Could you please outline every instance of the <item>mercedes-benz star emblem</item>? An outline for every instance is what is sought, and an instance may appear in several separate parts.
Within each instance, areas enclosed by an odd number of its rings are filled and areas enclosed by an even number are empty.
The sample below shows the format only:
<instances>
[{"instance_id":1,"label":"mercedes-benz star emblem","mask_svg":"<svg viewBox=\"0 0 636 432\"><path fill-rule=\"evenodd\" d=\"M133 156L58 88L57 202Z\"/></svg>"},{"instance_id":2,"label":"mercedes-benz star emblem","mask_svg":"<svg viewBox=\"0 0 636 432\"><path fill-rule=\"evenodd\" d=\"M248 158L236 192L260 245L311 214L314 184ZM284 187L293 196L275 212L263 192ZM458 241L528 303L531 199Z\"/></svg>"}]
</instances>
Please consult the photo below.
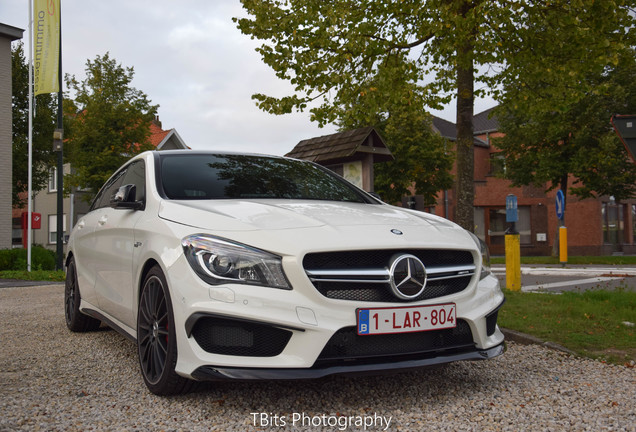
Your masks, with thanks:
<instances>
[{"instance_id":1,"label":"mercedes-benz star emblem","mask_svg":"<svg viewBox=\"0 0 636 432\"><path fill-rule=\"evenodd\" d=\"M404 300L410 300L419 296L425 289L427 277L425 266L420 259L413 255L408 254L404 254L396 257L392 260L390 268L390 283L391 289L395 296Z\"/></svg>"}]
</instances>

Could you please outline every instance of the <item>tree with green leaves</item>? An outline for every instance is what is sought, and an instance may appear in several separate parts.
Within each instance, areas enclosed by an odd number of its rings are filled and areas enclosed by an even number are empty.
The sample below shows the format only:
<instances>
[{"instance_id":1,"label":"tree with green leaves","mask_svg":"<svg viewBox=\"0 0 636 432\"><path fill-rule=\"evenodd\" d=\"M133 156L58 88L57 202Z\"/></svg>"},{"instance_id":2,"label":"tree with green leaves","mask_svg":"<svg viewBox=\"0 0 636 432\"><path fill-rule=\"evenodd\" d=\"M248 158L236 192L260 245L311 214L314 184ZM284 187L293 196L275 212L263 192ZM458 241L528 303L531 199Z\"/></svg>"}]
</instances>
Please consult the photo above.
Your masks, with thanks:
<instances>
[{"instance_id":1,"label":"tree with green leaves","mask_svg":"<svg viewBox=\"0 0 636 432\"><path fill-rule=\"evenodd\" d=\"M12 49L12 116L13 120L12 129L12 164L13 176L12 199L13 207L22 207L26 204L28 187L28 163L29 91L28 82L29 66L26 60L22 43L16 43ZM34 108L34 117L32 123L32 191L36 192L45 188L49 178L49 171L55 162L55 156L52 150L53 134L56 124L56 101L52 94L42 94L35 97Z\"/></svg>"},{"instance_id":2,"label":"tree with green leaves","mask_svg":"<svg viewBox=\"0 0 636 432\"><path fill-rule=\"evenodd\" d=\"M426 204L431 205L435 203L438 191L452 187L453 179L450 173L454 159L454 151L441 136L433 131L431 116L425 112L425 103L421 99L413 84L402 80L399 73L386 73L385 68L404 68L404 61L397 55L380 67L380 71L370 78L367 84L368 94L364 91L349 104L337 107L337 125L342 129L352 129L369 126L374 127L381 133L395 160L375 165L374 190L386 201L392 203L400 202L403 196L415 194L422 195ZM375 80L393 79L391 84Z\"/></svg>"},{"instance_id":3,"label":"tree with green leaves","mask_svg":"<svg viewBox=\"0 0 636 432\"><path fill-rule=\"evenodd\" d=\"M472 125L474 98L488 91L499 94L501 83L513 81L519 65L528 65L528 58L534 59L536 73L543 73L540 66L545 56L555 62L563 50L568 54L567 69L556 67L546 74L556 81L575 87L590 68L602 67L615 60L615 53L623 50L634 18L629 13L634 1L554 0L537 1L525 0L429 0L389 2L377 0L241 0L249 18L234 19L243 33L264 42L257 50L279 78L289 81L294 87L294 95L278 97L259 94L253 96L260 108L270 113L281 114L310 108L312 118L321 125L338 121L341 107L353 106L360 97L378 92L388 96L396 79L412 84L410 90L429 108L439 108L454 97L457 101L456 182L456 221L469 230L473 229L474 174ZM550 39L554 28L563 29L562 39ZM401 59L397 67L383 67L397 57Z\"/></svg>"},{"instance_id":4,"label":"tree with green leaves","mask_svg":"<svg viewBox=\"0 0 636 432\"><path fill-rule=\"evenodd\" d=\"M523 85L507 86L504 101L496 110L500 125L500 131L506 135L494 140L494 145L501 150L505 166L504 177L511 180L514 186L534 184L547 190L561 189L566 197L571 193L581 199L603 196L614 196L618 201L634 197L636 193L636 167L610 124L610 118L617 113L636 113L636 57L633 51L619 58L615 65L589 74L581 88L588 89L585 93L567 103L561 93L554 91L554 85L544 91L545 84L539 76L535 79L526 78ZM555 254L558 247L555 241Z\"/></svg>"},{"instance_id":5,"label":"tree with green leaves","mask_svg":"<svg viewBox=\"0 0 636 432\"><path fill-rule=\"evenodd\" d=\"M131 67L124 67L106 53L92 61L88 60L86 64L86 77L81 83L73 75L66 75L65 80L68 88L74 92L74 99L66 99L65 116L67 120L65 127L65 153L74 171L65 177L65 184L90 190L94 195L115 170L133 155L153 148L149 141L150 131L149 126L157 111L158 105L152 105L145 93L131 86L135 70Z\"/></svg>"},{"instance_id":6,"label":"tree with green leaves","mask_svg":"<svg viewBox=\"0 0 636 432\"><path fill-rule=\"evenodd\" d=\"M526 185L547 186L548 190L559 188L565 193L569 192L581 198L611 195L620 200L636 196L636 165L629 159L626 151L610 124L610 117L615 114L636 113L636 52L632 51L617 59L617 64L589 74L581 87L589 90L569 103L552 87L544 93L545 83L540 79L534 80L526 79L523 86L516 85L506 88L506 95L497 111L502 133L507 134L494 143L502 151L506 168L505 176L516 185ZM574 183L568 184L571 176Z\"/></svg>"}]
</instances>

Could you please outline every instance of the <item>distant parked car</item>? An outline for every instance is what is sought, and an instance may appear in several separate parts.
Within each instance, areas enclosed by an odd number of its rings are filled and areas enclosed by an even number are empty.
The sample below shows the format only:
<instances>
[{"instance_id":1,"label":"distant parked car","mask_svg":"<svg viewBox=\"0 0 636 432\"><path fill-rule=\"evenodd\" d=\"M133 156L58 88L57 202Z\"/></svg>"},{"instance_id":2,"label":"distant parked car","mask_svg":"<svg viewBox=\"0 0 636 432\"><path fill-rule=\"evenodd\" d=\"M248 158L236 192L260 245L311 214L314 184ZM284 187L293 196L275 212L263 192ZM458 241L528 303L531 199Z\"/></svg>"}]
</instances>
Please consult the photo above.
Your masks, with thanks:
<instances>
[{"instance_id":1,"label":"distant parked car","mask_svg":"<svg viewBox=\"0 0 636 432\"><path fill-rule=\"evenodd\" d=\"M504 300L497 278L490 274L487 249L477 237L448 221L432 215L387 205L322 167L309 162L271 156L187 151L144 152L121 167L98 192L88 213L78 221L69 239L65 296L65 320L72 331L93 331L103 322L136 341L143 378L151 392L162 395L186 392L195 380L238 379L304 379L336 374L415 368L461 360L489 359L503 353L503 336L496 324L498 311Z\"/></svg>"}]
</instances>

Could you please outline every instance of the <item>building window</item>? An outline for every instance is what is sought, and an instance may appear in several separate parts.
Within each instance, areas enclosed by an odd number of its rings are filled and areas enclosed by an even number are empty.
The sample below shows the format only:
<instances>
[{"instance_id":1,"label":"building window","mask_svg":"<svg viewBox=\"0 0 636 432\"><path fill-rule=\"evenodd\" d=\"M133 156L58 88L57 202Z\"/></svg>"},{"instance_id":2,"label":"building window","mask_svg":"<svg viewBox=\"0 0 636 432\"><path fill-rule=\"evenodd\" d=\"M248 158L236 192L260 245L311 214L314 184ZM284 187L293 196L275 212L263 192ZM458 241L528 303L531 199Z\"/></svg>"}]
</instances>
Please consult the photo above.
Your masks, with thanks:
<instances>
[{"instance_id":1,"label":"building window","mask_svg":"<svg viewBox=\"0 0 636 432\"><path fill-rule=\"evenodd\" d=\"M52 215L48 215L48 228L49 238L48 240L49 244L57 244L57 214ZM64 214L63 219L63 232L66 233L66 214Z\"/></svg>"},{"instance_id":2,"label":"building window","mask_svg":"<svg viewBox=\"0 0 636 432\"><path fill-rule=\"evenodd\" d=\"M491 246L496 246L504 247L506 231L510 228L512 224L506 221L506 208L488 208L486 214L482 208L476 208L475 215L476 226L475 233L480 238L487 238L487 243ZM518 220L515 224L515 227L520 236L520 245L533 245L531 226L531 219L530 206L518 206ZM487 224L481 222L487 215L487 222L488 230L486 233L484 227Z\"/></svg>"},{"instance_id":3,"label":"building window","mask_svg":"<svg viewBox=\"0 0 636 432\"><path fill-rule=\"evenodd\" d=\"M48 191L51 192L57 192L57 168L52 168L50 169L49 170L49 174Z\"/></svg>"},{"instance_id":4,"label":"building window","mask_svg":"<svg viewBox=\"0 0 636 432\"><path fill-rule=\"evenodd\" d=\"M505 174L505 160L503 155L500 151L496 153L490 153L490 163L489 176L499 176Z\"/></svg>"},{"instance_id":5,"label":"building window","mask_svg":"<svg viewBox=\"0 0 636 432\"><path fill-rule=\"evenodd\" d=\"M613 201L602 203L603 242L606 244L617 245L624 243L624 232L625 228L624 223L624 212L625 208L624 204L618 204Z\"/></svg>"},{"instance_id":6,"label":"building window","mask_svg":"<svg viewBox=\"0 0 636 432\"><path fill-rule=\"evenodd\" d=\"M523 245L532 245L533 243L531 228L530 206L519 206L518 209L518 216L519 220L516 224L516 228L520 235L520 243Z\"/></svg>"}]
</instances>

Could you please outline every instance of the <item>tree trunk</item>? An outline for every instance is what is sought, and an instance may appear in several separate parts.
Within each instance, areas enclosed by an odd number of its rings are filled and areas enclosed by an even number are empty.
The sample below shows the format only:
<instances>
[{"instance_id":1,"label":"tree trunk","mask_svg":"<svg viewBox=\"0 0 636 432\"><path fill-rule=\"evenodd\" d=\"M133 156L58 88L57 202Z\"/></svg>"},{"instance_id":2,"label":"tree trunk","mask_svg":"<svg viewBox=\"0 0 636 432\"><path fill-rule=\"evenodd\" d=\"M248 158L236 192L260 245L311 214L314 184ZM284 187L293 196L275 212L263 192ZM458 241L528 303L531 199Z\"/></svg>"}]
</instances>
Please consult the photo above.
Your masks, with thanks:
<instances>
[{"instance_id":1,"label":"tree trunk","mask_svg":"<svg viewBox=\"0 0 636 432\"><path fill-rule=\"evenodd\" d=\"M473 109L474 101L473 86L474 76L472 54L472 46L469 42L458 52L457 85L457 115L456 119L457 129L457 135L456 164L457 168L456 181L456 209L455 222L472 233L475 229L474 218L474 174L473 123Z\"/></svg>"}]
</instances>

